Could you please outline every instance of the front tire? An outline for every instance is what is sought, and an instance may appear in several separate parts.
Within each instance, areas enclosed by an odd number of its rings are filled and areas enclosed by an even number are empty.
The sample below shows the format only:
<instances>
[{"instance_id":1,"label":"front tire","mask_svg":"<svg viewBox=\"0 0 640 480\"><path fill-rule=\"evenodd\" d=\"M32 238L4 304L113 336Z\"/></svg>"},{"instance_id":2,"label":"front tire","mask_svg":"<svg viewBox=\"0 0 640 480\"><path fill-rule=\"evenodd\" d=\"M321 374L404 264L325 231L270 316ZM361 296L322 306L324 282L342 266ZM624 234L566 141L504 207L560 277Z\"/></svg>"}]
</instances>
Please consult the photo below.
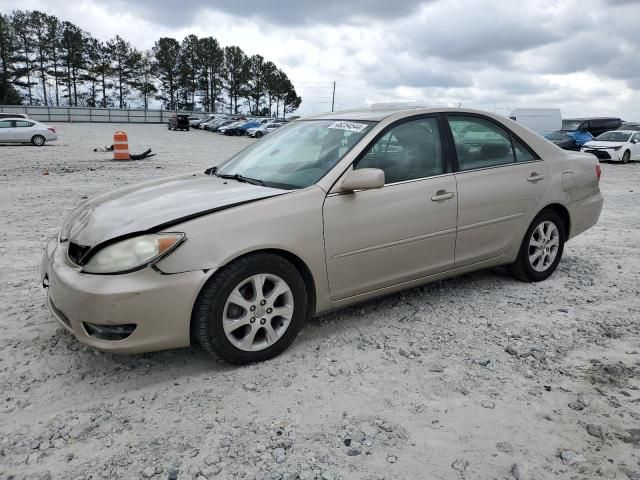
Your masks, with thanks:
<instances>
[{"instance_id":1,"label":"front tire","mask_svg":"<svg viewBox=\"0 0 640 480\"><path fill-rule=\"evenodd\" d=\"M518 257L515 263L510 266L511 273L520 280L531 282L538 282L547 279L556 269L562 257L566 235L565 234L566 227L558 214L552 210L543 210L534 220L527 231L521 245Z\"/></svg>"},{"instance_id":2,"label":"front tire","mask_svg":"<svg viewBox=\"0 0 640 480\"><path fill-rule=\"evenodd\" d=\"M295 267L285 259L277 255L266 253L250 254L230 264L216 273L202 289L193 310L192 321L195 336L204 349L223 361L236 364L243 364L271 359L284 351L293 341L306 320L308 312L308 296L303 278Z\"/></svg>"},{"instance_id":3,"label":"front tire","mask_svg":"<svg viewBox=\"0 0 640 480\"><path fill-rule=\"evenodd\" d=\"M623 155L622 158L622 162L623 164L627 164L630 160L630 151L628 150L626 150Z\"/></svg>"},{"instance_id":4,"label":"front tire","mask_svg":"<svg viewBox=\"0 0 640 480\"><path fill-rule=\"evenodd\" d=\"M31 143L35 146L42 146L45 144L46 140L44 136L40 135L34 135L31 140Z\"/></svg>"},{"instance_id":5,"label":"front tire","mask_svg":"<svg viewBox=\"0 0 640 480\"><path fill-rule=\"evenodd\" d=\"M263 135L263 133L259 131L255 133L255 137L257 138L261 138Z\"/></svg>"}]
</instances>

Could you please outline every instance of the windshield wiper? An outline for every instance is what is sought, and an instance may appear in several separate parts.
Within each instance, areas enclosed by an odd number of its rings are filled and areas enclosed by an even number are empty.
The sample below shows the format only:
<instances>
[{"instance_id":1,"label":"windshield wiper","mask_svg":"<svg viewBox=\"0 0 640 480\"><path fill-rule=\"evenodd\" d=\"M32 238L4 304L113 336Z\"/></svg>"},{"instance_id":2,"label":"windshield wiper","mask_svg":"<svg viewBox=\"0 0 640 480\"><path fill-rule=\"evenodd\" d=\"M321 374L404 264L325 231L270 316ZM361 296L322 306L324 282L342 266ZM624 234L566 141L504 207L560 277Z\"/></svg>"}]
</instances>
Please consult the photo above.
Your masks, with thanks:
<instances>
[{"instance_id":1,"label":"windshield wiper","mask_svg":"<svg viewBox=\"0 0 640 480\"><path fill-rule=\"evenodd\" d=\"M261 180L243 176L239 174L223 174L215 173L215 175L221 178L228 179L232 179L236 180L240 182L247 183L255 185L263 186L266 184Z\"/></svg>"}]
</instances>

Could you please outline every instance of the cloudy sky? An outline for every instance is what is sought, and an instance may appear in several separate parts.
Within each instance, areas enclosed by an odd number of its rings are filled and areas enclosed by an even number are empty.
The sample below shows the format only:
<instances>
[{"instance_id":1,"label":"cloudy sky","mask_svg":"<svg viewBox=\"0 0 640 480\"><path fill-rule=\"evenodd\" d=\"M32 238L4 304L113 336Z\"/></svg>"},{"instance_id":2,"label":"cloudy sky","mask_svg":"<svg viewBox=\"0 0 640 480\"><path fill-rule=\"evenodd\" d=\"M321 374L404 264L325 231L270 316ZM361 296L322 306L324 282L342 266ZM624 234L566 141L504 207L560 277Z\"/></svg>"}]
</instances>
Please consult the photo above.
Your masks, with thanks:
<instances>
[{"instance_id":1,"label":"cloudy sky","mask_svg":"<svg viewBox=\"0 0 640 480\"><path fill-rule=\"evenodd\" d=\"M368 105L373 102L414 101L434 105L459 105L508 113L515 107L561 107L564 116L615 114L629 120L640 120L640 0L405 0L179 0L76 0L69 2L42 0L2 0L0 10L38 9L70 21L106 40L117 33L141 48L149 48L159 36L173 36L180 39L189 33L216 37L222 45L238 45L249 54L259 53L277 63L290 76L303 99L302 113L330 110L331 82L336 81L336 108L343 109Z\"/></svg>"}]
</instances>

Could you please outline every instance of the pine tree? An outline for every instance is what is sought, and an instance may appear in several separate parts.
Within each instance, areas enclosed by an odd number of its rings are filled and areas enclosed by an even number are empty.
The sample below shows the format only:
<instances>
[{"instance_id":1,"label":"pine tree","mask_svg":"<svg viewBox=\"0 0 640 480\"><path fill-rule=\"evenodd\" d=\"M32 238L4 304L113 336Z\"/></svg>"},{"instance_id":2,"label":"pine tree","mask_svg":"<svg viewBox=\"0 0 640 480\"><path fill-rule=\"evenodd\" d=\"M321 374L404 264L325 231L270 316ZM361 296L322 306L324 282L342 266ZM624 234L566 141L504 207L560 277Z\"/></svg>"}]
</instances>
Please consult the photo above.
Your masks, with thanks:
<instances>
[{"instance_id":1,"label":"pine tree","mask_svg":"<svg viewBox=\"0 0 640 480\"><path fill-rule=\"evenodd\" d=\"M244 90L244 92L249 104L249 111L255 115L260 115L262 100L267 91L267 71L266 71L264 58L260 55L252 55L247 62L247 78Z\"/></svg>"},{"instance_id":2,"label":"pine tree","mask_svg":"<svg viewBox=\"0 0 640 480\"><path fill-rule=\"evenodd\" d=\"M161 85L160 94L156 96L156 99L161 100L164 104L166 108L171 110L176 108L176 90L178 82L180 51L180 44L176 39L168 37L163 37L156 41L152 50L155 59L154 68L158 79Z\"/></svg>"},{"instance_id":3,"label":"pine tree","mask_svg":"<svg viewBox=\"0 0 640 480\"><path fill-rule=\"evenodd\" d=\"M224 62L226 82L225 86L229 99L229 113L238 113L238 99L243 93L247 79L247 56L238 46L231 46L224 49Z\"/></svg>"},{"instance_id":4,"label":"pine tree","mask_svg":"<svg viewBox=\"0 0 640 480\"><path fill-rule=\"evenodd\" d=\"M131 92L131 88L136 86L135 78L142 58L141 53L131 46L132 45L118 35L106 43L107 51L111 60L112 69L115 81L115 87L118 93L119 108L124 108L126 99Z\"/></svg>"},{"instance_id":5,"label":"pine tree","mask_svg":"<svg viewBox=\"0 0 640 480\"><path fill-rule=\"evenodd\" d=\"M18 56L18 47L16 43L17 38L12 30L11 19L7 16L0 14L0 104L7 105L20 104L22 99L18 91L15 89L14 84L22 75L22 71L18 68L17 60Z\"/></svg>"},{"instance_id":6,"label":"pine tree","mask_svg":"<svg viewBox=\"0 0 640 480\"><path fill-rule=\"evenodd\" d=\"M47 53L49 58L49 69L48 74L53 77L55 92L55 102L56 106L60 106L59 93L59 88L62 72L59 71L60 63L60 49L62 33L61 23L57 17L48 15L46 18L46 35L48 47Z\"/></svg>"},{"instance_id":7,"label":"pine tree","mask_svg":"<svg viewBox=\"0 0 640 480\"><path fill-rule=\"evenodd\" d=\"M143 108L148 110L148 103L150 96L154 94L158 91L153 81L153 78L155 74L155 68L151 51L145 51L142 55L135 87L140 93L142 97Z\"/></svg>"},{"instance_id":8,"label":"pine tree","mask_svg":"<svg viewBox=\"0 0 640 480\"><path fill-rule=\"evenodd\" d=\"M31 37L30 18L28 12L19 11L13 12L12 26L12 30L16 36L18 48L18 55L14 61L20 65L22 76L14 81L14 85L23 88L27 88L27 97L29 105L33 105L33 97L32 88L35 84L31 78L33 70L33 42Z\"/></svg>"},{"instance_id":9,"label":"pine tree","mask_svg":"<svg viewBox=\"0 0 640 480\"><path fill-rule=\"evenodd\" d=\"M61 65L64 70L64 81L67 91L68 106L78 106L78 83L81 81L80 76L81 71L84 67L84 52L86 35L83 34L82 30L72 23L64 21L62 25L61 52L62 54Z\"/></svg>"},{"instance_id":10,"label":"pine tree","mask_svg":"<svg viewBox=\"0 0 640 480\"><path fill-rule=\"evenodd\" d=\"M30 29L33 37L33 46L36 53L36 57L35 61L40 77L44 106L48 105L47 87L48 73L49 51L48 24L48 16L40 11L34 11L29 14Z\"/></svg>"},{"instance_id":11,"label":"pine tree","mask_svg":"<svg viewBox=\"0 0 640 480\"><path fill-rule=\"evenodd\" d=\"M194 35L188 35L183 41L180 48L179 75L180 107L189 110L194 110L196 102L195 96L197 88L198 70L198 46L199 44L198 37Z\"/></svg>"},{"instance_id":12,"label":"pine tree","mask_svg":"<svg viewBox=\"0 0 640 480\"><path fill-rule=\"evenodd\" d=\"M203 106L206 111L216 112L217 108L217 103L222 101L222 92L224 80L224 52L217 40L212 37L199 39L198 50L198 63L201 67L200 72L200 80L199 84L203 99Z\"/></svg>"}]
</instances>

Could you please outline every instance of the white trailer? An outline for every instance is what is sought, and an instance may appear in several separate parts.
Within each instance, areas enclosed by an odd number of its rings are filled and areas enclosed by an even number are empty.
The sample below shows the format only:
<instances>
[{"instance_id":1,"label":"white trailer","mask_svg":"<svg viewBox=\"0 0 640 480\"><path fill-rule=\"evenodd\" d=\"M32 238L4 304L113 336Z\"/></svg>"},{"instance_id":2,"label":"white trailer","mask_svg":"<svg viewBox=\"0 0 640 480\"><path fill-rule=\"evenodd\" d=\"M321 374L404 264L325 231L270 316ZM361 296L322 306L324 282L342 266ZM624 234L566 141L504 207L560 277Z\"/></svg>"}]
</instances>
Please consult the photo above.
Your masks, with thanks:
<instances>
[{"instance_id":1,"label":"white trailer","mask_svg":"<svg viewBox=\"0 0 640 480\"><path fill-rule=\"evenodd\" d=\"M533 131L541 135L544 135L562 129L562 118L560 109L532 108L516 108L508 117Z\"/></svg>"}]
</instances>

